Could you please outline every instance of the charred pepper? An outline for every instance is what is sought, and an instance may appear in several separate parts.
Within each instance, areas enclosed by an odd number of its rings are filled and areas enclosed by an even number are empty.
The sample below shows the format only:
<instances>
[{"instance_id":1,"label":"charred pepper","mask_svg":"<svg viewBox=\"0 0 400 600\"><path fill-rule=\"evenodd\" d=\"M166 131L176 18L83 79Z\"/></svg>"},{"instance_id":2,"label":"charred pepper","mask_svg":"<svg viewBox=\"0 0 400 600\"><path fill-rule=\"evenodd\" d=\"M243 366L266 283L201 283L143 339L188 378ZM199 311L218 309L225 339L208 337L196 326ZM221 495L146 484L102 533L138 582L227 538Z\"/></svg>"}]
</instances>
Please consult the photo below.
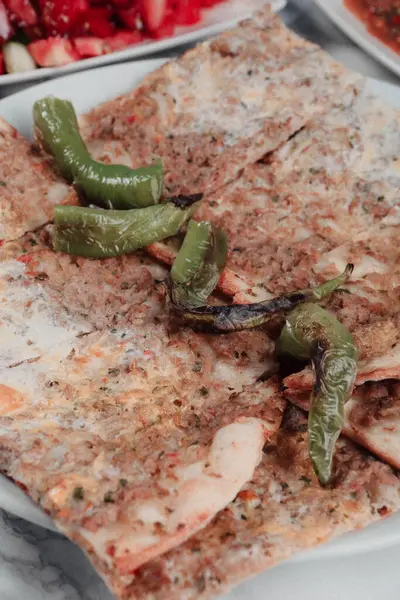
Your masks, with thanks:
<instances>
[{"instance_id":1,"label":"charred pepper","mask_svg":"<svg viewBox=\"0 0 400 600\"><path fill-rule=\"evenodd\" d=\"M175 309L188 324L203 331L213 333L226 333L256 328L264 325L274 316L280 313L285 314L294 309L297 305L309 302L318 302L323 300L344 283L352 273L353 265L349 263L341 275L316 287L286 294L266 301L256 303L221 306L202 306L190 308L182 304L172 295L172 302Z\"/></svg>"}]
</instances>

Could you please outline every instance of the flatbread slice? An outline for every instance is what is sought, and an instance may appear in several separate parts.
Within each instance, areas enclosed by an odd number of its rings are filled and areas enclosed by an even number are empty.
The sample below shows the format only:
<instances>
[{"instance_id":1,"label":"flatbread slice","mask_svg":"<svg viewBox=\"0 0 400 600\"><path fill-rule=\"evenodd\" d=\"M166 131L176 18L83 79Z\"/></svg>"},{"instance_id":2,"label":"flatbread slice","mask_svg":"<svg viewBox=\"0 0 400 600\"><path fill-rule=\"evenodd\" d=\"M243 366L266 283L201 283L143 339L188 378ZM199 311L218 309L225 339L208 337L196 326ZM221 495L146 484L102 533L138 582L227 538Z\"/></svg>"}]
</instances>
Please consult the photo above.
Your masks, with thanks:
<instances>
[{"instance_id":1,"label":"flatbread slice","mask_svg":"<svg viewBox=\"0 0 400 600\"><path fill-rule=\"evenodd\" d=\"M0 241L16 239L26 232L30 231L53 219L53 208L55 204L70 203L76 203L76 196L69 186L60 178L56 176L44 158L9 124L4 120L0 118Z\"/></svg>"},{"instance_id":2,"label":"flatbread slice","mask_svg":"<svg viewBox=\"0 0 400 600\"><path fill-rule=\"evenodd\" d=\"M13 243L11 249L3 248L4 260L1 264L7 274L16 265L24 269L10 284L29 290L29 306L39 306L43 313L65 314L65 327L74 334L74 323L85 323L84 335L73 335L66 340L57 337L57 348L43 348L40 356L0 368L0 470L19 484L51 515L58 527L87 550L101 573L111 575L122 587L131 581L136 567L182 542L212 519L216 513L230 502L253 473L264 445L278 430L284 405L277 380L242 391L263 373L272 345L262 332L249 332L225 338L210 338L185 330L172 330L162 291L155 278L162 278L162 268L140 255L96 262L51 252L42 239L31 253L24 253L18 261L18 245L25 249L27 242Z\"/></svg>"},{"instance_id":3,"label":"flatbread slice","mask_svg":"<svg viewBox=\"0 0 400 600\"><path fill-rule=\"evenodd\" d=\"M235 178L242 169L278 147L303 126L307 120L330 106L335 99L352 96L360 78L334 61L318 47L306 41L287 29L267 5L251 19L243 22L235 29L203 43L149 75L136 90L104 104L81 118L82 131L94 156L101 160L127 163L137 166L151 162L155 156L162 156L166 170L165 189L167 195L210 191Z\"/></svg>"},{"instance_id":4,"label":"flatbread slice","mask_svg":"<svg viewBox=\"0 0 400 600\"><path fill-rule=\"evenodd\" d=\"M262 300L277 294L306 287L318 283L314 269L325 254L361 234L386 216L396 227L397 217L394 209L400 200L398 174L399 136L394 135L398 127L398 113L370 94L361 82L356 93L345 101L334 104L330 111L309 121L304 128L271 155L265 162L248 166L235 181L206 196L196 218L210 220L227 231L230 250L227 267L219 282L219 289L238 303ZM175 256L174 246L159 242L147 249L152 256L171 265Z\"/></svg>"},{"instance_id":5,"label":"flatbread slice","mask_svg":"<svg viewBox=\"0 0 400 600\"><path fill-rule=\"evenodd\" d=\"M212 220L227 231L230 245L230 253L227 267L249 283L258 297L264 292L265 296L303 288L315 282L313 268L325 255L381 221L400 201L397 159L400 150L398 140L392 133L398 129L399 114L361 88L348 102L340 102L328 112L312 120L297 134L269 157L264 164L250 165L237 180L206 198L198 217Z\"/></svg>"},{"instance_id":6,"label":"flatbread slice","mask_svg":"<svg viewBox=\"0 0 400 600\"><path fill-rule=\"evenodd\" d=\"M317 483L308 459L306 428L306 417L293 407L285 414L284 423L275 443L265 447L263 459L251 480L246 484L233 502L204 529L178 548L146 564L137 571L132 585L124 592L113 586L124 600L192 600L211 598L227 591L245 579L261 571L272 567L293 555L347 532L363 527L388 515L399 507L399 479L390 468L360 451L349 442L341 439L335 461L335 478L332 488L323 488Z\"/></svg>"}]
</instances>

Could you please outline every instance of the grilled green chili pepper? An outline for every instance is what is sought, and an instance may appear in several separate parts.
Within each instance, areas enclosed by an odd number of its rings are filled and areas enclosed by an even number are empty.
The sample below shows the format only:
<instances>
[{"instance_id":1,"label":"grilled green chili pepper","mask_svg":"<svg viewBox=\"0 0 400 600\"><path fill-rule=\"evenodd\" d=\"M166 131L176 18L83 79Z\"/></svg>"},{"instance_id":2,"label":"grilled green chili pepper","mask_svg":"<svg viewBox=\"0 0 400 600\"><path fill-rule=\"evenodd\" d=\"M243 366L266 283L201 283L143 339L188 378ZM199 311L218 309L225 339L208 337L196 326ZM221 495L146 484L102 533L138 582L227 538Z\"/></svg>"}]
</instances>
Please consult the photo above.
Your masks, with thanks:
<instances>
[{"instance_id":1,"label":"grilled green chili pepper","mask_svg":"<svg viewBox=\"0 0 400 600\"><path fill-rule=\"evenodd\" d=\"M186 322L197 329L212 333L226 333L259 327L267 323L271 318L279 313L287 313L300 304L307 302L318 302L326 298L336 289L345 282L352 273L353 265L349 263L341 275L316 287L286 294L266 301L250 304L219 306L201 306L197 308L188 308L177 303L172 295L172 302L176 310Z\"/></svg>"},{"instance_id":2,"label":"grilled green chili pepper","mask_svg":"<svg viewBox=\"0 0 400 600\"><path fill-rule=\"evenodd\" d=\"M211 223L203 221L203 222L190 221L187 230L184 240L171 269L171 294L174 304L191 309L204 305L208 298L215 288L225 264L227 253L227 240L225 234L220 229L215 229Z\"/></svg>"},{"instance_id":3,"label":"grilled green chili pepper","mask_svg":"<svg viewBox=\"0 0 400 600\"><path fill-rule=\"evenodd\" d=\"M136 210L107 210L87 208L72 206L56 206L54 210L55 220L55 226L53 234L53 244L55 250L75 255L94 258L113 257L131 253L140 248L177 234L180 228L187 222L198 206L201 195L193 195L184 200L180 197L161 204Z\"/></svg>"},{"instance_id":4,"label":"grilled green chili pepper","mask_svg":"<svg viewBox=\"0 0 400 600\"><path fill-rule=\"evenodd\" d=\"M358 353L352 336L345 326L326 310L316 304L303 304L288 314L277 345L278 352L290 355L300 359L311 359L315 374L315 383L311 398L308 423L309 453L315 471L322 485L328 483L331 477L332 461L335 445L343 426L344 418L344 405L351 395L356 375Z\"/></svg>"},{"instance_id":5,"label":"grilled green chili pepper","mask_svg":"<svg viewBox=\"0 0 400 600\"><path fill-rule=\"evenodd\" d=\"M158 203L162 194L163 178L163 169L161 160L149 166L139 168L134 170L124 165L110 165L101 163L92 159L80 135L76 114L71 102L53 97L48 97L35 102L33 109L33 117L35 125L35 131L45 150L53 156L63 177L71 183L75 183L78 191L86 202L106 208L117 209L142 208Z\"/></svg>"}]
</instances>

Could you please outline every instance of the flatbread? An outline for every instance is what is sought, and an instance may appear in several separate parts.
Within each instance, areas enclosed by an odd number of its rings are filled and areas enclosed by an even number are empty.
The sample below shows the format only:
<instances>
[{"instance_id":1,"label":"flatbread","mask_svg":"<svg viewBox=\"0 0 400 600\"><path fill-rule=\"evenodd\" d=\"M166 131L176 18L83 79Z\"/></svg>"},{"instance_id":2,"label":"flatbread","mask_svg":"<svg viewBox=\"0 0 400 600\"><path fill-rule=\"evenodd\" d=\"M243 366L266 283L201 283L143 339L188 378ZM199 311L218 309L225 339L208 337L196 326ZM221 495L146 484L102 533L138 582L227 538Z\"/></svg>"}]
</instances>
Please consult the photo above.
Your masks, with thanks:
<instances>
[{"instance_id":1,"label":"flatbread","mask_svg":"<svg viewBox=\"0 0 400 600\"><path fill-rule=\"evenodd\" d=\"M16 239L25 233L38 227L53 219L53 208L55 204L70 203L77 203L75 194L64 181L56 176L44 158L32 148L31 144L24 138L9 124L4 120L0 119L0 241Z\"/></svg>"},{"instance_id":2,"label":"flatbread","mask_svg":"<svg viewBox=\"0 0 400 600\"><path fill-rule=\"evenodd\" d=\"M219 513L212 523L178 548L141 567L136 573L135 581L122 598L132 600L193 600L211 598L227 591L242 580L279 563L293 555L351 530L357 529L388 515L399 506L399 479L388 467L356 449L351 443L341 440L335 459L333 487L324 489L317 483L309 463L306 434L306 418L293 408L285 414L284 424L275 443L265 448L263 459L252 478L228 507Z\"/></svg>"},{"instance_id":3,"label":"flatbread","mask_svg":"<svg viewBox=\"0 0 400 600\"><path fill-rule=\"evenodd\" d=\"M2 365L0 379L0 470L19 484L50 514L59 528L85 548L102 574L111 577L117 587L129 584L136 567L187 539L230 502L253 473L260 459L263 445L279 429L284 403L275 381L242 391L264 372L272 346L262 332L249 332L223 338L209 338L186 329L173 331L164 302L164 293L155 279L166 277L162 268L140 255L94 262L51 252L44 239L38 240L34 250L18 256L18 246L23 250L29 247L30 238L3 248L4 294L3 304L14 327L14 298L22 303L22 319L28 329L17 336L24 341L31 338L31 314L50 321L53 346L48 347L33 338L34 357L28 356L17 364ZM9 355L8 340L4 337L3 353Z\"/></svg>"},{"instance_id":4,"label":"flatbread","mask_svg":"<svg viewBox=\"0 0 400 600\"><path fill-rule=\"evenodd\" d=\"M210 191L235 178L241 169L278 147L303 126L307 120L330 106L335 99L352 96L360 78L337 63L319 48L288 30L267 6L251 19L243 22L235 29L205 42L147 76L137 90L101 105L80 119L82 132L94 157L104 161L129 163L135 166L150 163L156 155L162 156L166 171L165 186L166 195Z\"/></svg>"},{"instance_id":5,"label":"flatbread","mask_svg":"<svg viewBox=\"0 0 400 600\"><path fill-rule=\"evenodd\" d=\"M281 293L314 285L320 281L313 270L326 254L377 224L386 216L397 226L396 205L400 202L398 168L399 136L394 135L398 128L398 113L367 92L361 82L355 94L333 106L330 111L308 122L304 128L262 163L251 165L233 182L206 196L196 218L210 220L224 229L228 234L230 252L227 267L219 283L219 289L238 303L267 299ZM154 244L148 251L161 261L171 264L175 255L172 247L164 244Z\"/></svg>"},{"instance_id":6,"label":"flatbread","mask_svg":"<svg viewBox=\"0 0 400 600\"><path fill-rule=\"evenodd\" d=\"M399 181L397 163L400 150L398 139L393 134L399 127L398 113L383 104L362 88L346 102L341 102L323 115L311 121L290 140L267 158L266 163L249 166L237 180L206 198L197 217L209 219L224 228L228 235L230 251L227 267L249 283L259 298L264 291L265 299L271 295L303 288L316 283L313 268L326 254L379 222L400 202Z\"/></svg>"}]
</instances>

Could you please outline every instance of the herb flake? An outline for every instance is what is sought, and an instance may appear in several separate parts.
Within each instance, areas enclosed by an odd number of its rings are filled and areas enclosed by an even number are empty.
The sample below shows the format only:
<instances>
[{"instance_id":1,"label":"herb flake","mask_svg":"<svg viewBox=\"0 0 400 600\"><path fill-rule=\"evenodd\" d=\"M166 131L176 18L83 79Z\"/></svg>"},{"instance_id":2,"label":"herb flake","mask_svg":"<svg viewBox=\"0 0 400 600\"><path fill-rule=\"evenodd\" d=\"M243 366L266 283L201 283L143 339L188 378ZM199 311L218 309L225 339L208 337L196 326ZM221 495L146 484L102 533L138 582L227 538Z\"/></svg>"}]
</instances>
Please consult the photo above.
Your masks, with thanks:
<instances>
[{"instance_id":1,"label":"herb flake","mask_svg":"<svg viewBox=\"0 0 400 600\"><path fill-rule=\"evenodd\" d=\"M75 487L73 493L73 498L76 500L83 500L84 498L84 492L83 487L79 486L77 487Z\"/></svg>"}]
</instances>

